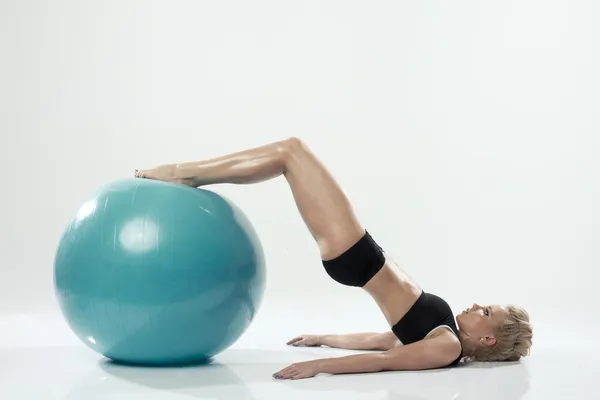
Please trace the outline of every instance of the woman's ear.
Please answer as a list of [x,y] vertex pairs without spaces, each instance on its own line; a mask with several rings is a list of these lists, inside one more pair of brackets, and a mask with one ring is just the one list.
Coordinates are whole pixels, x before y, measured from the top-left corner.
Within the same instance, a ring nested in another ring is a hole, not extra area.
[[492,346],[496,344],[496,338],[492,336],[485,336],[480,339],[480,342],[484,344],[485,345]]

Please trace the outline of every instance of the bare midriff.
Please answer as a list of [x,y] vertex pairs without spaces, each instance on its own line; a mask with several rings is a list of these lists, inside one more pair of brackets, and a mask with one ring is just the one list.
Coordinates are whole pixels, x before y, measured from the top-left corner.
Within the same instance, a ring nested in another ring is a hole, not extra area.
[[391,327],[401,320],[404,315],[408,312],[422,293],[422,289],[403,271],[399,267],[395,262],[387,259],[381,270],[362,288],[371,295],[382,311],[386,319]]

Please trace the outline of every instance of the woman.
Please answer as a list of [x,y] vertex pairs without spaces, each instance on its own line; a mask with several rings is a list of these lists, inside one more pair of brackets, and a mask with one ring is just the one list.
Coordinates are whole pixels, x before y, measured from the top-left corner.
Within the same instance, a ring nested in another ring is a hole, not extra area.
[[331,174],[310,150],[296,137],[204,161],[165,165],[150,169],[136,171],[136,177],[166,181],[195,187],[220,183],[249,184],[263,181],[283,175],[288,182],[301,215],[318,246],[325,270],[333,279],[342,284],[361,288],[370,294],[379,306],[391,328],[390,332],[324,336],[300,336],[287,343],[299,346],[325,345],[356,350],[382,350],[378,353],[370,353],[296,363],[274,374],[278,379],[298,379],[312,377],[319,373],[352,373],[391,370],[416,370],[438,368],[457,365],[462,359],[486,361],[517,360],[528,354],[532,341],[532,330],[527,312],[520,307],[492,305],[482,306],[475,304],[457,316],[458,328],[449,305],[438,296],[424,291],[385,256],[383,251],[357,219],[350,202]]

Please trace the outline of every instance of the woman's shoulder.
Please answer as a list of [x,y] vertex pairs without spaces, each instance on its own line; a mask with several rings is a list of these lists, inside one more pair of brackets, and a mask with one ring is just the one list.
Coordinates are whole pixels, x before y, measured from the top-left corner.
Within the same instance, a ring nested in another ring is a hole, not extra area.
[[425,338],[423,340],[431,341],[444,350],[451,362],[448,364],[451,366],[458,364],[463,356],[462,345],[458,337],[449,326],[441,326]]

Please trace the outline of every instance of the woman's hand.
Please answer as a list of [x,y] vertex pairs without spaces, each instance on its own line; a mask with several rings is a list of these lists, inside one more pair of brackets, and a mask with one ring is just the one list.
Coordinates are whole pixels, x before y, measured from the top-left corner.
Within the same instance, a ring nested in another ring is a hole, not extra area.
[[322,335],[300,335],[291,340],[287,342],[287,345],[292,345],[296,347],[311,347],[320,346],[324,344]]
[[313,377],[319,373],[319,367],[320,365],[319,360],[311,360],[311,361],[295,363],[281,370],[273,375],[274,378],[279,379],[289,379],[293,380],[309,378]]

